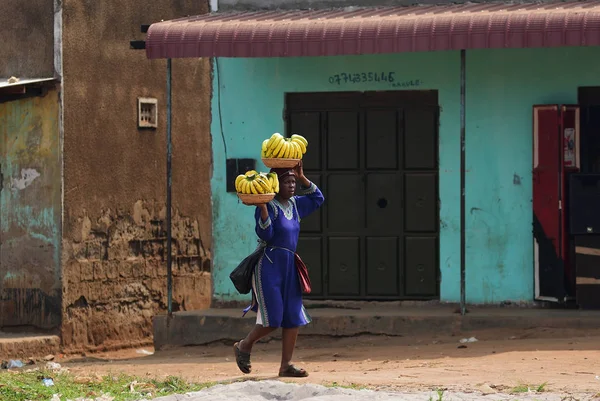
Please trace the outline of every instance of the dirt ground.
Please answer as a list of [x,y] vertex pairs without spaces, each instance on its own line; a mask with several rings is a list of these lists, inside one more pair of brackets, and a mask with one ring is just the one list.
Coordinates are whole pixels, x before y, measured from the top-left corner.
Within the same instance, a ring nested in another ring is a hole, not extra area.
[[[463,333],[457,336],[438,334],[417,338],[377,336],[362,336],[349,338],[299,337],[294,362],[310,371],[310,377],[296,382],[346,385],[407,391],[411,390],[442,389],[457,391],[509,392],[522,385],[538,386],[547,383],[543,390],[568,394],[600,392],[600,380],[595,377],[600,374],[600,331],[541,329],[518,331],[511,330]],[[162,351],[150,356],[140,354],[141,350],[132,350],[75,357],[61,362],[73,372],[83,375],[123,372],[139,376],[164,377],[170,375],[180,376],[193,381],[223,381],[239,379],[274,379],[278,369],[280,344],[277,340],[256,345],[252,355],[253,373],[244,377],[235,366],[231,344],[220,343]],[[462,345],[459,340],[475,336],[479,341]]]

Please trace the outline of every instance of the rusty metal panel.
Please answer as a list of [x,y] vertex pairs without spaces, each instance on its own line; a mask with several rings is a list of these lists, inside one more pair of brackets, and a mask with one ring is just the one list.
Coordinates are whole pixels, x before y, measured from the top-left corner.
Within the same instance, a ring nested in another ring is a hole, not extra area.
[[10,102],[0,103],[0,166],[2,170],[2,187],[0,197],[0,326],[34,326],[44,328],[55,328],[59,326],[61,309],[60,300],[61,289],[60,272],[61,214],[61,159],[59,131],[59,101],[58,92],[52,88],[44,97],[31,97]]
[[442,5],[425,5],[324,10],[239,12],[212,14],[186,18],[152,24],[147,34],[146,51],[148,58],[224,57],[285,57],[350,55],[490,48],[525,48],[575,46],[600,46],[600,1],[579,1],[525,4],[477,3]]

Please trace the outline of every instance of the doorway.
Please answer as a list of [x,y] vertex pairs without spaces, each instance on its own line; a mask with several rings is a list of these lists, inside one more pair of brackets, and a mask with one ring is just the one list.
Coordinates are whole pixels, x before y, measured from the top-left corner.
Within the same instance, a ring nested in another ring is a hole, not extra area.
[[309,269],[313,291],[311,299],[377,300],[434,299],[439,298],[439,212],[438,189],[438,91],[390,91],[382,92],[296,93],[286,95],[286,127],[289,135],[298,132],[309,140],[309,150],[303,162],[307,177],[323,189],[326,199],[323,209],[303,220],[298,249]]

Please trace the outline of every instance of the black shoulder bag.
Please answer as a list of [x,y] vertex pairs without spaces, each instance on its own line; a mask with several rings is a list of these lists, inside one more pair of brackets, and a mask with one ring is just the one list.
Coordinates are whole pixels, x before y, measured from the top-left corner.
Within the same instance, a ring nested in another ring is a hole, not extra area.
[[252,275],[256,266],[263,255],[265,248],[265,244],[260,243],[256,250],[251,254],[241,261],[239,265],[230,273],[230,278],[235,287],[240,294],[248,294],[252,289]]

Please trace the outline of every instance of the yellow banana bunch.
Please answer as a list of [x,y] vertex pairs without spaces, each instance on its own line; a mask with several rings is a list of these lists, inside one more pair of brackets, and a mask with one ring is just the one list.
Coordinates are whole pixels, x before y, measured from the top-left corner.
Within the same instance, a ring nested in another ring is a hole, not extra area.
[[290,138],[286,138],[278,133],[274,133],[270,138],[263,141],[261,154],[262,158],[282,158],[301,159],[306,152],[308,144],[308,141],[302,136],[294,133]]
[[[272,173],[267,174],[261,173],[252,170],[237,176],[235,183],[236,192],[243,194],[270,194],[274,193],[275,189],[279,190],[279,183],[276,174]],[[270,175],[274,174],[274,178]]]
[[279,182],[277,173],[271,172],[267,174],[267,177],[271,184],[274,193],[278,193],[279,191]]

